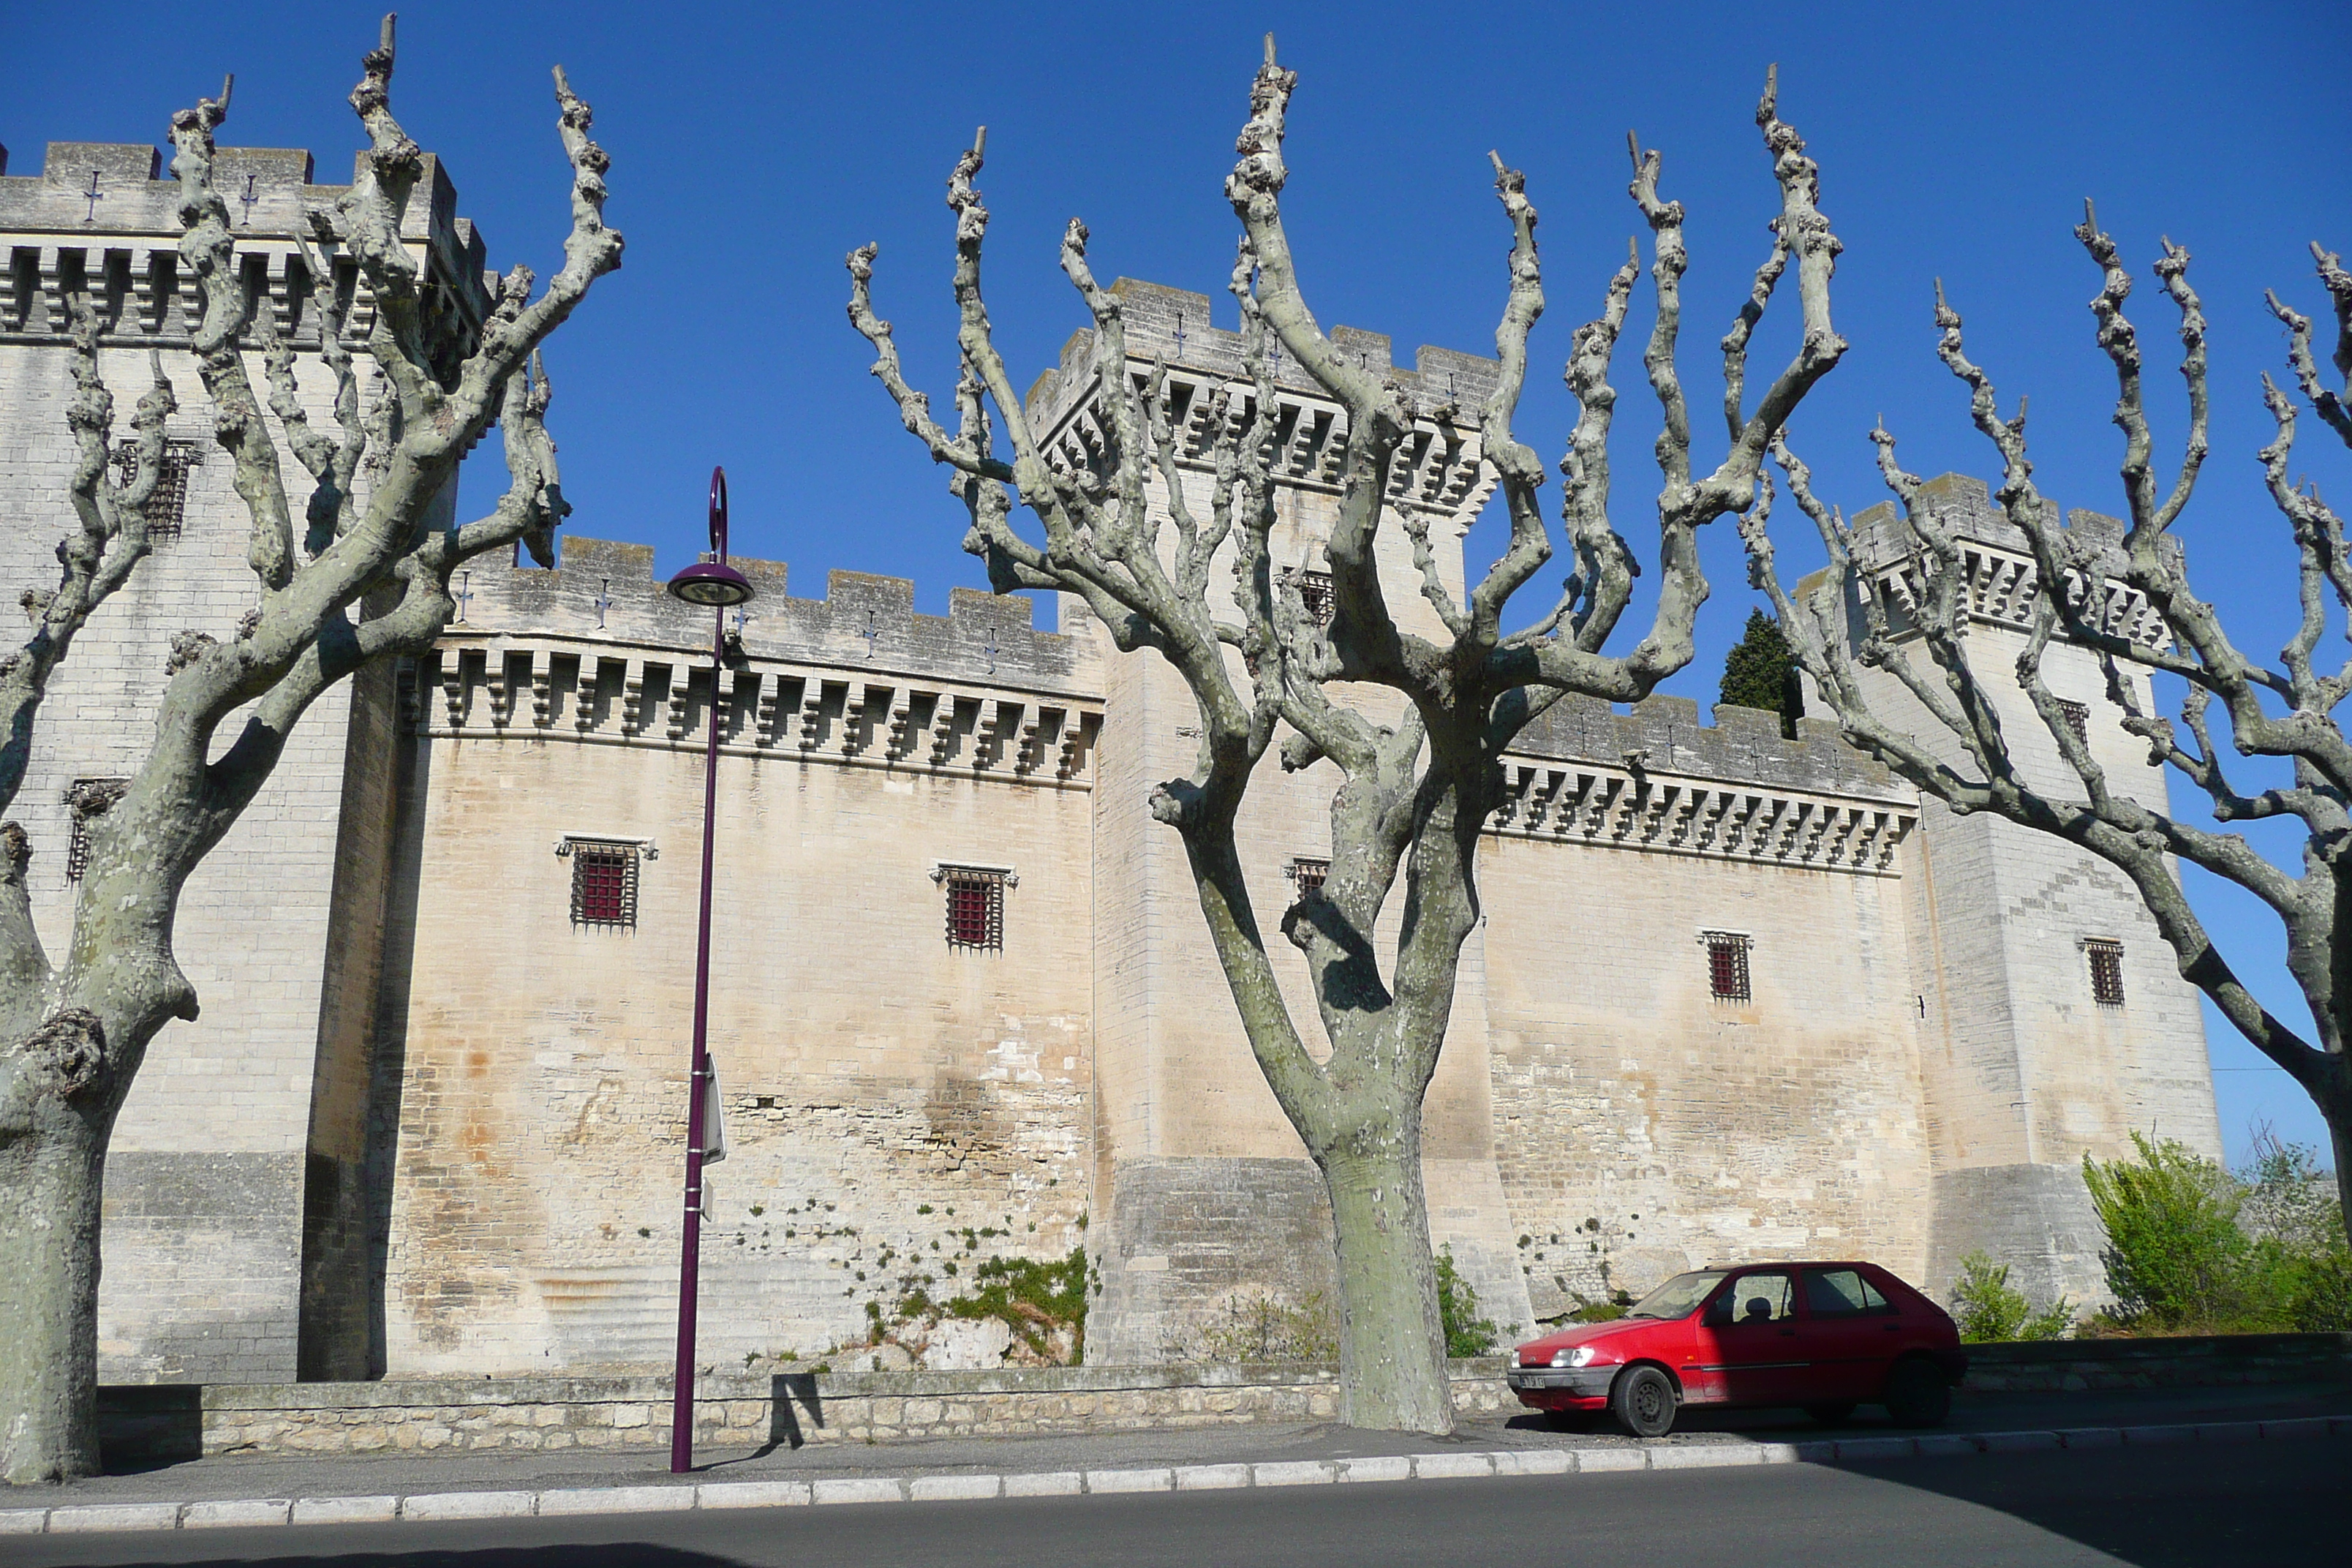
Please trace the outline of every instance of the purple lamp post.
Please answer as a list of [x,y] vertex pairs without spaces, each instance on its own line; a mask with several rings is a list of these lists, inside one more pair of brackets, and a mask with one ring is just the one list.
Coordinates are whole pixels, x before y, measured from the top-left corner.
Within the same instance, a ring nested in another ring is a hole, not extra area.
[[711,607],[714,620],[701,864],[699,916],[691,1059],[682,1257],[677,1329],[670,1469],[684,1474],[692,1468],[694,1392],[699,1235],[702,1215],[707,1088],[712,1079],[708,1034],[717,769],[720,725],[719,679],[724,658],[724,611],[754,597],[751,582],[728,563],[728,494],[723,468],[714,468],[710,483],[709,517],[712,560],[688,565],[667,583],[668,593],[690,605]]

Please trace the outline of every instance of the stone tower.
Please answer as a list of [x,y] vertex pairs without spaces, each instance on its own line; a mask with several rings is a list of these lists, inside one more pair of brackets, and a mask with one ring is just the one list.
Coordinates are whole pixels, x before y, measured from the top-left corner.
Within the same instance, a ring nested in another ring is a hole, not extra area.
[[[1328,1211],[1321,1180],[1263,1079],[1202,931],[1199,901],[1179,837],[1149,816],[1150,787],[1192,767],[1198,719],[1182,680],[1154,658],[1106,659],[1106,719],[1097,796],[1095,1226],[1089,1238],[1105,1286],[1088,1335],[1105,1361],[1152,1362],[1196,1353],[1201,1331],[1243,1303],[1334,1301]],[[1481,936],[1473,936],[1442,1061],[1425,1102],[1424,1159],[1433,1244],[1450,1248],[1489,1316],[1507,1327],[1532,1322],[1495,1156]],[[1462,595],[1461,540],[1493,489],[1473,414],[1495,382],[1493,361],[1424,346],[1411,368],[1393,365],[1388,337],[1339,326],[1331,341],[1376,375],[1392,376],[1422,415],[1400,455],[1389,505],[1425,521],[1453,592]],[[1211,392],[1245,374],[1238,334],[1213,328],[1207,296],[1121,279],[1129,374],[1139,379],[1164,359],[1191,510],[1208,516]],[[1276,570],[1298,574],[1310,606],[1328,600],[1324,546],[1336,515],[1347,416],[1292,360],[1276,358]],[[1237,834],[1260,922],[1271,933],[1302,875],[1316,876],[1329,858],[1328,811],[1339,774],[1321,763],[1296,775],[1266,766],[1253,784]],[[1083,468],[1103,440],[1090,332],[1080,332],[1028,395],[1030,420],[1055,461]],[[1442,641],[1402,531],[1386,527],[1379,542],[1389,603]],[[1303,958],[1277,939],[1269,942],[1295,1019],[1320,1054],[1319,1030]],[[1229,574],[1216,572],[1211,592],[1224,596]],[[1164,506],[1164,483],[1155,472],[1153,505]],[[1378,710],[1391,693],[1360,694]],[[1228,417],[1249,417],[1237,395]]]
[[[1958,816],[1932,799],[1922,804],[1923,874],[1912,881],[1915,919],[1922,934],[1922,1012],[1934,1027],[1923,1061],[1934,1175],[1929,1277],[1940,1289],[1967,1253],[1979,1248],[2013,1266],[2021,1286],[2039,1300],[2063,1290],[2079,1302],[2104,1296],[2100,1231],[2081,1177],[2082,1158],[2128,1155],[2132,1131],[2177,1140],[2211,1158],[2221,1150],[2197,993],[2178,975],[2173,953],[2125,875],[2086,850],[1986,815]],[[1969,657],[1995,704],[2013,756],[2027,777],[2056,795],[2079,796],[2081,787],[2010,672],[2023,644],[2036,567],[2026,542],[1976,479],[1948,475],[1923,485],[1918,500],[1962,544],[1968,571]],[[2116,791],[2157,811],[2168,809],[2163,769],[2150,763],[2145,742],[2125,732],[2097,658],[2062,638],[2042,658],[2043,676]],[[2108,621],[2160,647],[2170,641],[2160,616],[2122,581],[2121,521],[2078,510],[2066,519],[2073,538],[2095,545]],[[1855,566],[1879,583],[1899,626],[1916,593],[1906,529],[1885,502],[1855,517]],[[1870,672],[1872,702],[1962,763],[1958,742],[1924,713],[1891,673]],[[2140,711],[2155,712],[2146,671],[2130,673]],[[1899,639],[1910,657],[1925,660],[1915,632]]]
[[[102,1380],[283,1380],[367,1371],[369,1269],[361,1161],[391,808],[389,668],[333,687],[306,716],[258,800],[184,890],[176,952],[201,997],[201,1020],[169,1024],[152,1046],[115,1130],[106,1178],[100,1344]],[[67,940],[79,868],[72,785],[128,775],[144,754],[172,634],[193,628],[226,637],[259,593],[244,558],[249,524],[211,432],[213,411],[186,346],[200,300],[178,255],[178,191],[152,146],[50,142],[39,173],[9,177],[0,154],[0,510],[12,521],[0,550],[7,593],[56,584],[55,545],[71,525],[68,298],[87,290],[103,321],[101,372],[116,396],[119,440],[157,350],[180,403],[169,425],[165,478],[148,510],[154,552],[93,618],[50,685],[27,777],[14,807],[36,850],[28,878],[35,917],[52,954]],[[296,376],[315,428],[333,430],[333,384],[317,358],[319,324],[294,236],[308,212],[331,205],[345,187],[314,184],[307,152],[222,147],[214,176],[229,206],[248,293],[301,353]],[[467,351],[487,310],[483,247],[438,162],[430,159],[403,226],[436,306],[433,331],[455,357]],[[350,347],[361,357],[373,312],[348,261]],[[289,489],[304,476],[280,441]]]

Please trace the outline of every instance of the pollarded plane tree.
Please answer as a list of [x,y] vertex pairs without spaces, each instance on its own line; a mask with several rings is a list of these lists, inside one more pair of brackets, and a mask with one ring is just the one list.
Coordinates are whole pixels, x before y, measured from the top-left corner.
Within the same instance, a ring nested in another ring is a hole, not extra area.
[[[1768,442],[1845,347],[1831,324],[1829,285],[1839,246],[1818,207],[1818,172],[1795,129],[1779,118],[1770,78],[1756,115],[1781,194],[1774,243],[1723,346],[1728,451],[1712,470],[1696,470],[1676,355],[1685,256],[1682,205],[1660,195],[1660,154],[1635,147],[1632,194],[1651,230],[1657,311],[1643,363],[1661,406],[1658,602],[1650,629],[1628,653],[1603,652],[1630,601],[1637,561],[1610,520],[1611,360],[1638,273],[1639,247],[1608,283],[1602,314],[1575,331],[1565,376],[1580,406],[1566,458],[1562,518],[1574,564],[1559,596],[1529,624],[1506,628],[1507,602],[1542,571],[1555,548],[1538,500],[1543,465],[1513,432],[1530,331],[1544,306],[1532,206],[1521,174],[1495,155],[1496,186],[1512,232],[1496,386],[1473,416],[1510,521],[1507,548],[1459,600],[1447,589],[1423,526],[1410,542],[1421,594],[1445,635],[1424,637],[1402,625],[1374,558],[1381,530],[1415,527],[1385,503],[1400,446],[1417,418],[1452,419],[1333,346],[1305,302],[1280,209],[1286,114],[1297,77],[1276,63],[1270,37],[1225,192],[1244,229],[1231,288],[1240,305],[1245,374],[1213,391],[1213,480],[1205,516],[1194,511],[1179,478],[1162,365],[1129,376],[1118,295],[1096,284],[1082,221],[1068,226],[1060,261],[1091,314],[1108,442],[1098,464],[1067,473],[1048,463],[992,339],[982,290],[982,138],[957,162],[947,197],[957,216],[954,290],[961,310],[957,429],[950,435],[904,380],[889,327],[871,307],[872,246],[851,254],[851,320],[879,353],[873,369],[969,511],[965,549],[985,559],[996,591],[1054,590],[1078,595],[1123,654],[1149,650],[1179,672],[1199,708],[1201,740],[1192,771],[1155,786],[1150,812],[1181,836],[1213,947],[1258,1066],[1327,1183],[1335,1228],[1341,1315],[1342,1419],[1359,1426],[1443,1432],[1453,1425],[1423,1190],[1420,1118],[1454,995],[1459,952],[1480,915],[1474,858],[1481,825],[1500,803],[1500,754],[1523,726],[1569,692],[1636,701],[1692,658],[1692,621],[1707,591],[1696,552],[1698,529],[1752,502]],[[1279,914],[1280,932],[1304,952],[1328,1057],[1318,1061],[1281,995],[1235,844],[1236,813],[1270,751],[1286,769],[1337,763],[1328,875]],[[1276,353],[1289,354],[1345,412],[1336,518],[1328,546],[1334,614],[1325,628],[1269,557],[1276,487],[1269,468]],[[1802,308],[1801,347],[1750,409],[1743,393],[1749,336],[1793,258]],[[1392,899],[1402,899],[1399,935],[1385,973],[1374,928]],[[1040,543],[1013,527],[1015,497],[1043,531]],[[1386,695],[1385,722],[1360,695]]]
[[[2329,670],[2317,658],[2330,610],[2352,611],[2352,568],[2341,520],[2312,488],[2289,479],[2298,405],[2266,373],[2263,392],[2276,434],[2259,452],[2268,492],[2298,549],[2299,625],[2273,668],[2248,657],[2190,586],[2174,526],[2189,500],[2208,450],[2207,326],[2184,249],[2167,239],[2153,269],[2179,311],[2189,431],[2168,486],[2158,477],[2142,385],[2143,353],[2124,307],[2134,283],[2090,206],[2075,235],[2103,275],[2091,308],[2120,386],[2114,419],[2126,437],[2121,476],[2129,518],[2117,552],[2063,527],[2032,479],[2023,402],[2004,420],[1990,374],[1966,356],[1960,318],[1937,289],[1938,357],[1969,389],[1973,423],[1999,452],[2003,479],[1994,496],[2031,552],[2025,641],[2011,670],[1979,671],[1964,632],[1971,604],[1968,561],[1881,426],[1872,431],[1882,475],[1897,502],[1908,560],[1885,572],[1861,563],[1843,512],[1816,497],[1804,462],[1780,438],[1773,455],[1829,553],[1829,569],[1789,592],[1780,580],[1766,528],[1770,495],[1740,525],[1753,582],[1770,597],[1793,653],[1837,715],[1844,737],[1958,813],[1983,813],[2079,844],[2127,876],[2174,953],[2179,969],[2244,1037],[2310,1093],[2331,1130],[2341,1202],[2352,1215],[2352,751],[2339,712],[2352,684],[2352,661]],[[2147,742],[2151,765],[2167,765],[2205,795],[2219,829],[2197,826],[2115,789],[2043,678],[2042,660],[2053,639],[2069,639],[2098,658],[2125,731]],[[2248,890],[2277,918],[2310,1024],[2300,1030],[2265,1009],[2215,944],[2172,873],[2174,856]],[[2345,385],[2328,386],[2312,351],[2312,321],[2271,293],[2267,302],[2289,333],[2288,363],[2301,393],[2332,430],[2352,446]],[[2064,763],[2053,781],[2031,778],[2000,720],[2002,687],[2021,692]],[[2336,316],[2337,380],[2352,379],[2352,275],[2315,243],[2312,249]],[[2285,758],[2292,782],[2247,793],[2231,782],[2212,724],[2216,703],[2240,755]],[[2226,825],[2267,821],[2298,825],[2304,837],[2300,876],[2273,862]],[[2136,673],[2167,675],[2186,688],[2179,722],[2144,709]],[[1891,684],[1865,672],[1890,674],[1910,702],[1897,712]],[[2154,616],[2116,613],[2137,597]],[[1896,646],[1916,634],[1916,657]]]
[[[573,173],[565,261],[542,290],[522,266],[495,281],[492,308],[463,363],[436,363],[427,349],[427,284],[401,236],[401,219],[426,163],[391,110],[394,26],[389,17],[351,99],[370,142],[352,188],[329,209],[312,212],[305,242],[324,360],[335,378],[336,436],[312,428],[296,393],[294,352],[243,281],[226,205],[214,187],[215,132],[228,113],[229,88],[171,120],[184,258],[202,302],[190,346],[250,524],[248,557],[259,604],[221,638],[194,628],[173,637],[152,747],[118,797],[98,803],[66,952],[47,954],[34,928],[26,893],[27,837],[14,822],[0,829],[0,1472],[16,1483],[91,1473],[96,1468],[96,1328],[101,1177],[110,1131],[150,1042],[169,1020],[195,1018],[199,997],[173,958],[173,913],[184,881],[257,795],[302,714],[326,689],[371,660],[426,650],[450,616],[450,573],[467,559],[520,542],[551,565],[552,531],[567,510],[543,418],[550,391],[537,350],[621,257],[622,237],[602,222],[608,158],[590,137],[591,110],[555,71],[560,135]],[[126,482],[108,475],[113,400],[100,374],[99,320],[88,298],[72,301],[76,456],[58,585],[27,595],[32,634],[0,667],[0,811],[22,786],[47,684],[81,631],[149,552],[142,505],[155,484],[173,391],[152,355],[153,384],[133,414],[137,459]],[[435,527],[432,510],[464,454],[498,421],[512,484],[488,516]],[[385,389],[365,413],[332,258],[352,259],[375,307],[364,348]],[[247,358],[257,350],[270,410],[311,485],[299,521]]]

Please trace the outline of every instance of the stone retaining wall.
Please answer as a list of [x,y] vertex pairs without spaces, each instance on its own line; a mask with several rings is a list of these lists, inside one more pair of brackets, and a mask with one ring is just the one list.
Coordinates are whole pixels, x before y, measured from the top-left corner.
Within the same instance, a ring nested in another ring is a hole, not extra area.
[[2345,1381],[2352,1381],[2352,1333],[2313,1333],[2039,1342],[1968,1346],[1972,1360],[1965,1387],[1986,1391],[2047,1392]]
[[[1336,1371],[1328,1366],[1169,1366],[838,1374],[714,1375],[699,1380],[696,1410],[698,1445],[801,1447],[803,1443],[1318,1421],[1337,1416]],[[101,1428],[109,1462],[184,1458],[229,1453],[360,1453],[667,1446],[672,1401],[666,1377],[452,1380],[263,1385],[149,1385],[104,1388],[100,1395]],[[1514,1409],[1499,1357],[1454,1363],[1454,1405],[1466,1415]]]
[[[726,1447],[1319,1421],[1337,1415],[1336,1370],[1328,1366],[1182,1366],[709,1376],[698,1384],[697,1444]],[[659,1447],[669,1440],[670,1394],[667,1378],[629,1376],[279,1384],[137,1385],[101,1390],[100,1419],[109,1463],[189,1458],[227,1453],[326,1454]],[[2352,1381],[2352,1333],[2045,1342],[1971,1346],[1970,1390],[2050,1391]],[[1515,1411],[1499,1357],[1453,1363],[1454,1405],[1466,1416]]]

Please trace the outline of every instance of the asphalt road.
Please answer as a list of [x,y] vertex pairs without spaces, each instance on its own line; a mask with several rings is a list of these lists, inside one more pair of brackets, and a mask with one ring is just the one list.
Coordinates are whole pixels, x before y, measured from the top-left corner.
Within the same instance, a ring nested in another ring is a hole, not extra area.
[[2223,1568],[2234,1564],[2352,1564],[2352,1495],[2340,1441],[1987,1455],[1841,1468],[1812,1466],[1151,1495],[808,1508],[761,1511],[5,1540],[0,1557],[11,1568],[68,1564],[268,1564],[295,1568],[803,1568],[810,1563],[970,1568],[1344,1564],[1351,1568],[1511,1564],[1659,1568],[2051,1568],[2123,1563],[2141,1568]]

